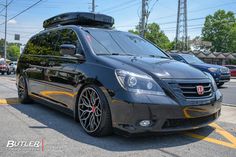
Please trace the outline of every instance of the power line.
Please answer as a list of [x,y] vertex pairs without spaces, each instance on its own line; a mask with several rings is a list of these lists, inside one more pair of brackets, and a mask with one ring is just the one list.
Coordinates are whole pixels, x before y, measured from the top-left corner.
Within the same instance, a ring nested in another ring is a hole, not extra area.
[[[188,28],[199,26],[203,26],[203,24],[198,24],[194,25],[188,25]],[[165,27],[167,28],[161,28],[165,30],[168,29],[176,29],[176,27]]]
[[[3,5],[4,7],[0,10],[0,14],[6,9],[6,5]],[[7,5],[8,6],[12,3],[13,3],[14,0],[11,0]]]
[[[188,30],[202,29],[204,27],[200,26],[202,27],[196,27],[188,28]],[[175,32],[177,30],[175,29],[171,29],[167,30],[162,30],[165,32]]]
[[106,13],[110,13],[113,12],[111,13],[122,11],[128,8],[129,9],[132,7],[136,6],[140,4],[140,2],[136,2],[136,3],[128,5],[129,6],[125,6],[121,8],[114,11],[110,11]]
[[[20,12],[14,16],[7,20],[7,22],[8,22],[13,19],[20,15],[29,10],[38,4],[42,1],[44,0],[40,0],[38,1],[25,9]],[[2,23],[0,23],[0,25],[2,25],[6,23],[4,22]]]
[[[208,7],[200,9],[199,9],[188,11],[188,14],[194,13],[202,11],[216,8],[229,5],[234,4],[236,4],[236,2],[232,2],[230,3],[224,3],[220,5],[217,5],[213,7]],[[157,18],[151,19],[154,20],[161,19],[165,18],[172,17],[176,16],[176,14],[170,14],[172,15],[162,16]]]
[[0,10],[0,14],[4,11],[6,7],[5,6]]
[[124,7],[127,8],[127,5],[131,6],[129,4],[135,5],[133,4],[132,3],[136,2],[135,4],[138,2],[136,1],[138,0],[131,0],[123,3],[121,3],[118,5],[113,6],[109,8],[105,9],[99,12],[111,12],[112,10],[116,10],[117,12],[117,8],[119,10],[122,10],[118,8],[121,8],[124,9]]
[[[158,25],[165,25],[170,24],[174,24],[177,22],[175,21],[170,21],[168,22],[158,23]],[[205,19],[207,17],[199,17],[201,18],[195,18],[189,19],[186,21],[193,21]],[[137,25],[119,25],[121,26],[116,26],[117,28],[122,27],[133,27]]]
[[7,6],[11,5],[11,2],[12,4],[14,0],[11,0],[7,5]]
[[154,8],[156,4],[159,0],[156,0],[153,4],[149,12],[149,15],[151,13]]
[[[152,6],[150,10],[148,11],[147,12],[147,18],[145,26],[146,25],[148,24],[149,17],[151,13],[154,8],[154,7],[159,0],[155,0],[155,1]],[[149,2],[150,4],[152,0]],[[147,7],[149,7],[148,4]]]

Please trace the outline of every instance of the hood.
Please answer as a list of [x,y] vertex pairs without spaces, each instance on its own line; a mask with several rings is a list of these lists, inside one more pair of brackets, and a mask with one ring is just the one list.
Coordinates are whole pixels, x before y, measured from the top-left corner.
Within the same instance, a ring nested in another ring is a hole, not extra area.
[[0,67],[7,67],[7,65],[5,64],[0,64]]
[[207,68],[205,69],[210,68],[217,68],[218,69],[225,68],[225,67],[218,65],[210,64],[204,63],[202,64],[192,64],[192,66],[196,67]]
[[145,72],[146,71],[150,72],[160,78],[177,79],[200,79],[207,78],[207,77],[204,73],[197,69],[187,64],[179,62],[174,60],[168,59],[159,58],[141,57],[137,57],[117,56],[103,56],[106,58],[112,61],[110,62],[112,63],[116,63],[113,61],[118,61],[124,64],[124,63],[136,68],[140,70]]

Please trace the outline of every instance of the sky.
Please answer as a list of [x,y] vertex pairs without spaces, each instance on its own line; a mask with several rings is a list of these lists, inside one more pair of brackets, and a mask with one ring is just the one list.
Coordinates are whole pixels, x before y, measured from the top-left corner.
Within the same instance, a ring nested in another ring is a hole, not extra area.
[[[42,25],[44,20],[61,13],[79,11],[86,11],[86,12],[91,10],[91,0],[43,0],[39,4],[8,22],[8,31],[7,40],[11,42],[18,42],[25,44],[31,36],[43,29]],[[115,25],[116,29],[124,31],[128,31],[130,29],[134,29],[137,24],[138,24],[141,10],[141,0],[95,0],[96,4],[96,12],[110,15],[115,18]],[[232,11],[236,13],[236,0],[188,0],[187,4],[188,6],[188,35],[192,38],[201,35],[201,29],[204,23],[204,19],[192,20],[191,19],[206,17],[207,15],[212,14],[219,9],[223,9],[227,11]],[[149,19],[149,23],[154,22],[158,23],[163,31],[167,35],[170,40],[173,40],[175,36],[177,16],[177,8],[178,0],[157,0],[149,0],[149,8],[151,9],[151,13]],[[38,1],[39,0],[13,0],[8,9],[8,19],[14,16],[26,8]],[[0,38],[4,38],[4,17],[0,15]],[[21,41],[14,41],[14,34],[21,34]],[[5,0],[0,0],[0,4],[5,4]],[[4,6],[0,5],[0,12],[3,7]],[[0,14],[4,14],[4,11],[0,13]]]

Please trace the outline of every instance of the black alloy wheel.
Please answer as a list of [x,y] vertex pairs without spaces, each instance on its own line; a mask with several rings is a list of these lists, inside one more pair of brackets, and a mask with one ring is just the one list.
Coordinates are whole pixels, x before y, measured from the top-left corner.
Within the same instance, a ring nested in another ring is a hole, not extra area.
[[22,75],[19,79],[18,84],[18,97],[21,103],[27,103],[31,102],[31,100],[28,94],[28,90],[26,82],[24,77]]

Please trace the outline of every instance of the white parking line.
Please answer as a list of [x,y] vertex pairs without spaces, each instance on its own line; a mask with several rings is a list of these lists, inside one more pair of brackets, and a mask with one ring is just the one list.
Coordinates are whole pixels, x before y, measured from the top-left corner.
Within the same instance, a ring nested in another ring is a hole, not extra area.
[[236,107],[236,104],[223,103],[221,104],[225,106]]
[[236,82],[236,79],[231,79],[230,82]]

